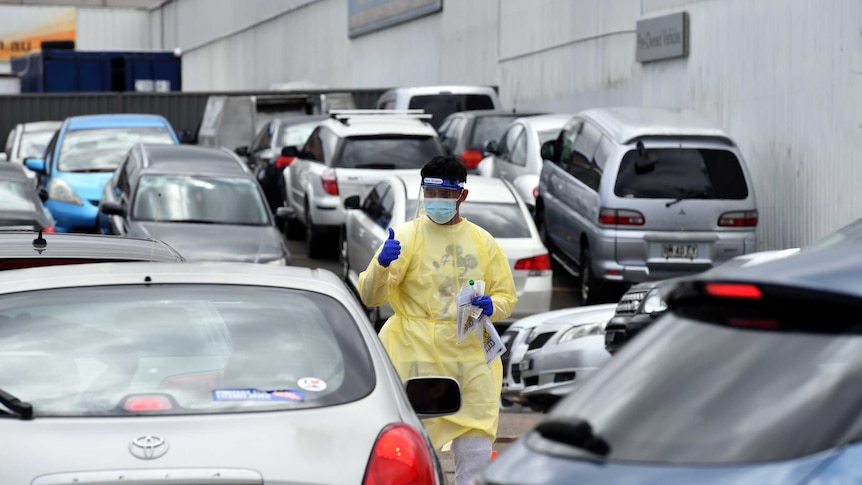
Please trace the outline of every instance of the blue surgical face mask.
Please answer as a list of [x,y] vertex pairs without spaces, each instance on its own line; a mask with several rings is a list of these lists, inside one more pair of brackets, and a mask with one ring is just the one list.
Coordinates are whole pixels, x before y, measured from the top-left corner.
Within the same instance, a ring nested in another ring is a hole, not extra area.
[[425,200],[425,207],[426,213],[431,220],[438,224],[446,224],[455,216],[457,208],[456,204],[458,199],[440,198],[429,198]]

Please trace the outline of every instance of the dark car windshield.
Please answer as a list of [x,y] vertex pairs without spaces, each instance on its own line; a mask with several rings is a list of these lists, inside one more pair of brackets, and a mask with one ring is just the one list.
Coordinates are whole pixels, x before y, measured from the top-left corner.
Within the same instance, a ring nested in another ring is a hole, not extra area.
[[623,157],[615,185],[615,194],[620,197],[637,198],[685,198],[692,197],[710,199],[744,199],[748,197],[748,189],[742,168],[735,154],[727,150],[675,148],[677,149],[647,149],[648,159],[644,159],[636,150],[631,150]]
[[[486,230],[495,238],[527,238],[531,237],[528,223],[520,207],[514,203],[488,203],[472,202],[467,199],[461,205],[459,211],[460,215]],[[406,219],[413,219],[416,215],[417,199],[408,199],[406,206]]]
[[[858,390],[862,384],[862,324],[848,323],[847,330],[832,334],[734,328],[667,314],[653,324],[612,361],[553,411],[557,418],[584,419],[611,445],[610,460],[691,464],[724,464],[783,460],[819,452],[860,437],[862,397]],[[805,324],[811,327],[829,327],[836,321],[828,310],[810,311]],[[737,325],[775,325],[769,318],[737,318]]]
[[506,129],[514,120],[521,116],[520,114],[506,115],[482,116],[475,118],[469,143],[467,145],[468,149],[482,149],[487,141],[495,140],[499,140]]
[[70,130],[64,134],[59,156],[58,167],[60,171],[71,172],[114,171],[135,143],[162,144],[175,144],[174,139],[165,127],[123,127],[77,130]]
[[254,286],[187,284],[151,284],[58,289],[17,293],[0,297],[0,389],[33,404],[34,416],[113,416],[151,414],[203,414],[320,407],[353,401],[367,395],[375,385],[371,360],[359,331],[347,309],[335,298],[307,291]]
[[346,138],[341,142],[339,150],[333,161],[333,166],[340,168],[404,169],[419,169],[429,160],[435,156],[443,155],[443,149],[436,137],[426,136],[416,136],[386,137],[375,136],[371,137],[354,137]]
[[494,103],[490,96],[483,94],[433,94],[429,95],[421,95],[413,96],[410,100],[408,109],[422,109],[424,112],[432,115],[431,124],[436,130],[440,125],[450,114],[457,112],[476,110],[486,110],[495,109]]
[[253,225],[269,225],[270,220],[264,201],[254,181],[245,178],[229,177],[210,177],[183,175],[148,175],[141,178],[134,199],[132,210],[132,219],[165,222],[184,222]]

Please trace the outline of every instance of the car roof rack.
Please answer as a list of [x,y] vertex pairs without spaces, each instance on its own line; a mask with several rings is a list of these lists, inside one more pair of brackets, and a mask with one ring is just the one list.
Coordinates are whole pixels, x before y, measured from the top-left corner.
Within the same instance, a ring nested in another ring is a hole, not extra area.
[[340,110],[334,109],[329,111],[330,117],[337,120],[346,125],[350,119],[360,119],[367,116],[384,117],[388,119],[406,119],[429,120],[433,117],[431,114],[426,113],[421,109],[407,109],[403,110],[385,109],[362,109]]

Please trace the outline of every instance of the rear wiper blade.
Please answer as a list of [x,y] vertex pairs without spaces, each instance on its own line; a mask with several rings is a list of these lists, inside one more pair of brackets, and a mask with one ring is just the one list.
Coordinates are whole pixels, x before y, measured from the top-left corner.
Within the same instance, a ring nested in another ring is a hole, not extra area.
[[708,199],[713,198],[714,194],[710,191],[698,191],[696,192],[687,193],[671,201],[666,203],[666,207],[670,207],[675,204],[683,200],[692,199]]
[[33,418],[33,408],[30,403],[22,401],[16,397],[0,389],[0,404],[2,404],[12,411],[22,419],[28,420]]
[[535,429],[543,438],[556,442],[565,444],[588,451],[600,456],[605,456],[609,454],[611,450],[610,446],[605,439],[598,435],[594,434],[592,428],[588,422],[582,419],[566,420],[552,420],[541,422]]
[[396,164],[376,163],[368,163],[366,164],[359,164],[354,166],[354,168],[369,169],[396,169]]

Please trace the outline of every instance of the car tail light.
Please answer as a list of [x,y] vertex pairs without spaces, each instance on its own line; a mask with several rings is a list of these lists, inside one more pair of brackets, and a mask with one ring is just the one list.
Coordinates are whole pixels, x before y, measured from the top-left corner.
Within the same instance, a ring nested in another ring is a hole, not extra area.
[[718,226],[725,227],[756,227],[758,222],[758,212],[755,210],[751,211],[738,211],[722,213],[718,220]]
[[475,168],[484,157],[483,152],[476,150],[464,150],[461,155],[462,164],[469,170]]
[[55,229],[53,225],[52,225],[42,230],[43,233],[55,233]]
[[644,225],[645,221],[644,217],[640,212],[632,210],[601,208],[599,215],[599,223],[607,225],[633,225],[637,226]]
[[432,457],[424,439],[416,430],[404,424],[398,423],[387,426],[378,437],[373,449],[362,485],[396,485],[429,484],[434,483],[434,467]]
[[321,179],[323,188],[326,193],[332,195],[338,195],[339,193],[337,179],[335,171],[330,169],[323,173]]
[[761,291],[756,285],[740,283],[705,283],[706,292],[712,296],[732,298],[745,298],[758,299],[764,297]]
[[282,169],[288,167],[295,159],[295,157],[291,157],[279,156],[276,161],[276,166],[278,169]]
[[548,254],[543,254],[538,256],[517,260],[514,266],[514,270],[528,270],[530,276],[537,276],[541,275],[547,271],[551,270],[551,261]]
[[173,406],[170,399],[166,396],[162,395],[140,395],[136,396],[132,396],[126,399],[123,405],[123,409],[127,411],[137,412],[144,411],[160,411],[172,409]]

